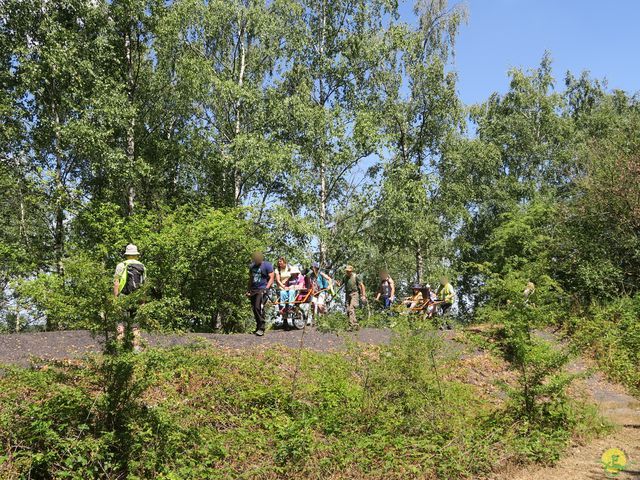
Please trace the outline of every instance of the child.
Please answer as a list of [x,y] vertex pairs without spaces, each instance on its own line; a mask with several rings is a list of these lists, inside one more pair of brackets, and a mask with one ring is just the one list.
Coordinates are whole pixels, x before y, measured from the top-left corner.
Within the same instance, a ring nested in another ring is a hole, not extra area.
[[420,284],[414,284],[412,288],[412,296],[408,297],[404,300],[404,304],[410,309],[414,308],[423,301],[423,296],[421,290],[422,288]]

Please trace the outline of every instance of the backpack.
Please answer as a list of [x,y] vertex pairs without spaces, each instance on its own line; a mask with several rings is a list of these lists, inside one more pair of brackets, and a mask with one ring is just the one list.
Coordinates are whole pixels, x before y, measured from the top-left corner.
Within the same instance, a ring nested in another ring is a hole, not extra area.
[[145,280],[145,268],[142,263],[135,261],[124,261],[125,265],[124,286],[121,291],[122,294],[127,295],[135,291],[142,286]]

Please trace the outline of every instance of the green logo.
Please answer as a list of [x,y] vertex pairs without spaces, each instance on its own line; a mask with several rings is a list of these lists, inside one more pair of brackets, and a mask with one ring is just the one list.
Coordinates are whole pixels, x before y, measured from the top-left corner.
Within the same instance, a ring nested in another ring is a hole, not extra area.
[[616,477],[620,472],[624,471],[628,463],[628,458],[623,450],[616,448],[611,448],[603,452],[601,459],[601,462],[604,470],[608,477]]

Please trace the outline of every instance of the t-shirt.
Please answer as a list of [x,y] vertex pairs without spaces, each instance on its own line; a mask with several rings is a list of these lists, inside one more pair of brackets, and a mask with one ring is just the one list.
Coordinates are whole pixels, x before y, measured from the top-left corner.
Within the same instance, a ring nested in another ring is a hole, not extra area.
[[362,285],[362,281],[357,274],[352,274],[344,278],[345,291],[345,295],[349,295],[354,292],[359,292],[358,286]]
[[261,264],[257,265],[254,263],[251,264],[250,269],[251,281],[251,285],[252,289],[264,289],[268,286],[269,275],[274,272],[272,264],[264,260]]
[[290,277],[290,272],[291,268],[289,264],[287,264],[284,269],[282,269],[278,267],[277,270],[280,280],[283,285],[287,285],[287,283]]
[[329,282],[327,278],[322,275],[322,271],[319,271],[318,274],[316,281],[319,290],[323,290],[328,288],[329,286]]
[[329,286],[329,282],[326,277],[322,276],[322,271],[318,271],[317,276],[313,271],[308,275],[312,285],[315,285],[316,290],[326,290]]
[[306,287],[306,282],[305,278],[306,277],[301,274],[297,274],[297,278],[290,277],[287,282],[286,285],[289,287],[293,287],[297,290],[305,289]]
[[450,283],[447,283],[440,287],[439,293],[439,297],[443,300],[448,303],[453,303],[455,295],[455,291]]
[[391,280],[392,279],[388,278],[386,279],[381,281],[381,292],[384,297],[390,297],[391,295]]

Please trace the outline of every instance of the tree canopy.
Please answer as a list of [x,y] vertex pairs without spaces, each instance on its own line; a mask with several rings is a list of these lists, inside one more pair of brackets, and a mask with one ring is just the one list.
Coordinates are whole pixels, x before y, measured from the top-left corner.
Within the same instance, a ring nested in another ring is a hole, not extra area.
[[457,93],[457,74],[452,64],[457,34],[468,18],[463,5],[442,0],[417,1],[412,24],[400,20],[397,3],[383,0],[174,0],[5,0],[0,6],[0,170],[2,231],[0,235],[1,311],[4,318],[44,319],[48,328],[74,328],[109,311],[103,288],[127,242],[138,243],[147,260],[150,278],[148,316],[161,327],[238,329],[233,320],[247,307],[241,295],[250,251],[263,248],[270,258],[283,254],[302,264],[315,260],[333,268],[352,262],[373,285],[381,268],[390,271],[400,289],[412,282],[433,282],[447,273],[459,289],[460,312],[470,315],[487,301],[494,281],[515,275],[521,282],[552,284],[580,308],[595,301],[637,294],[640,277],[640,102],[636,94],[608,89],[605,82],[584,73],[554,79],[551,54],[545,54],[537,68],[509,71],[510,87],[477,105],[464,106]]

